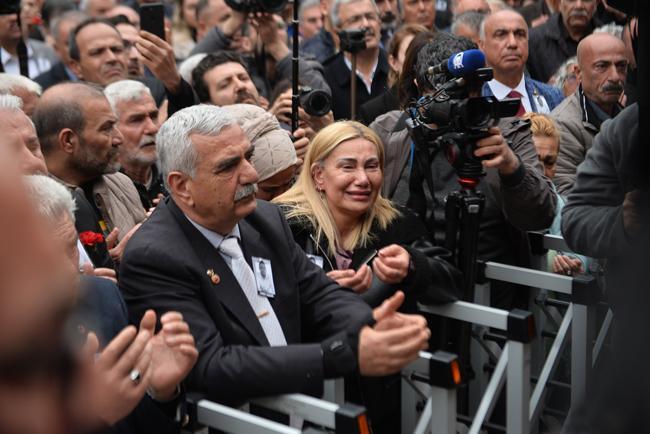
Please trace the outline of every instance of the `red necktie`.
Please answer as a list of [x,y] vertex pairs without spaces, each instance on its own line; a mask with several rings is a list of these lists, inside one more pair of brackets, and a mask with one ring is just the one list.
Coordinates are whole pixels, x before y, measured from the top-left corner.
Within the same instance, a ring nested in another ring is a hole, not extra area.
[[511,90],[507,95],[508,98],[513,98],[520,99],[520,103],[518,111],[516,115],[518,117],[519,117],[523,116],[526,112],[522,102],[521,101],[522,94],[519,92],[515,90]]

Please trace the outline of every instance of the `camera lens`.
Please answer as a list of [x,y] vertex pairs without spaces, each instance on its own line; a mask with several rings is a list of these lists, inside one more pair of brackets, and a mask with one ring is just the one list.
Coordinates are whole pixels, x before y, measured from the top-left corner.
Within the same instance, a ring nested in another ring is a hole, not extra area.
[[309,115],[314,116],[324,116],[330,111],[331,101],[330,95],[321,90],[312,90],[305,93],[304,98],[302,96],[301,99],[300,104]]

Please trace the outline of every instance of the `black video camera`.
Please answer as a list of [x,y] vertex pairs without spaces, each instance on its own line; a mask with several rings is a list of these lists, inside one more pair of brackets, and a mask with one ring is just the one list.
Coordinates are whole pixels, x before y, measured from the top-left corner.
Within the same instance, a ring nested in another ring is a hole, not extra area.
[[331,95],[322,90],[316,90],[306,86],[300,88],[299,104],[309,115],[318,117],[326,115],[331,110]]
[[340,41],[340,47],[341,51],[348,52],[354,54],[366,49],[366,45],[365,36],[368,31],[368,28],[360,28],[358,29],[354,29],[342,30],[338,32],[338,36]]
[[[489,135],[488,129],[496,124],[503,117],[511,117],[516,115],[520,104],[520,99],[507,99],[500,101],[493,97],[480,97],[482,85],[493,78],[492,68],[478,68],[459,77],[455,77],[447,72],[434,72],[434,68],[429,68],[429,81],[435,88],[433,94],[422,97],[407,110],[410,116],[408,125],[416,146],[438,149],[444,149],[450,162],[454,167],[460,177],[476,179],[484,174],[480,160],[474,156],[476,141]],[[445,74],[441,81],[440,74]]]
[[234,10],[244,13],[264,12],[269,13],[278,13],[283,11],[287,3],[287,0],[225,0],[226,4]]
[[2,0],[0,3],[0,15],[5,15],[18,14],[20,11],[20,0]]

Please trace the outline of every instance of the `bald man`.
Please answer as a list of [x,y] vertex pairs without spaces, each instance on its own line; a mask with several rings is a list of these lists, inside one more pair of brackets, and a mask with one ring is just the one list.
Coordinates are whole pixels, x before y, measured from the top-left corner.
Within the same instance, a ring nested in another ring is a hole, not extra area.
[[554,180],[560,194],[567,194],[575,183],[577,166],[584,160],[587,150],[591,148],[594,137],[599,131],[602,123],[618,114],[622,108],[620,102],[625,84],[628,64],[624,44],[621,39],[605,33],[597,33],[584,38],[577,48],[579,88],[551,113],[558,125],[561,133],[561,147],[558,159],[557,173]]
[[512,10],[503,10],[486,16],[480,27],[479,36],[479,47],[485,53],[487,65],[493,68],[494,78],[483,86],[483,96],[494,96],[499,100],[506,98],[521,98],[518,117],[528,112],[549,113],[563,100],[562,92],[548,85],[532,79],[524,74],[525,65],[528,58],[528,28],[524,19],[519,13]]
[[[105,268],[114,268],[129,238],[145,218],[145,211],[131,179],[119,172],[118,151],[123,142],[123,135],[117,128],[117,119],[107,99],[99,87],[85,83],[61,83],[48,89],[43,95],[34,113],[33,119],[50,174],[69,188],[72,192],[77,204],[75,216],[77,229],[80,234],[88,231],[105,236],[104,241],[99,243],[92,241],[83,244],[94,265]],[[120,243],[114,247],[116,237]]]

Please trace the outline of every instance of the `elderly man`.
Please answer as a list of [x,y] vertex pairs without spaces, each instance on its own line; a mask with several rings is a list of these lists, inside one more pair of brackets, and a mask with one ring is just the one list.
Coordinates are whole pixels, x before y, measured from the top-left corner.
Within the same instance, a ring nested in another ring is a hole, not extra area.
[[581,39],[587,36],[600,24],[593,18],[598,2],[597,0],[561,0],[559,6],[559,12],[555,13],[543,24],[531,30],[529,43],[530,53],[527,64],[528,70],[533,78],[543,82],[547,82],[563,62],[576,54],[577,46]]
[[79,406],[83,416],[81,422],[90,424],[84,428],[97,428],[115,424],[119,432],[135,434],[144,423],[151,431],[169,433],[180,432],[175,422],[177,402],[167,402],[181,397],[177,387],[191,369],[198,355],[189,328],[178,313],[170,312],[161,317],[162,329],[157,335],[154,331],[156,318],[153,312],[146,313],[140,323],[139,333],[127,323],[126,307],[117,287],[107,280],[84,276],[80,280],[78,269],[77,235],[74,220],[75,203],[69,191],[55,180],[42,175],[25,176],[28,195],[39,215],[42,224],[49,229],[65,265],[62,269],[68,273],[67,283],[80,291],[68,321],[69,327],[79,334],[76,341],[85,345],[76,349],[82,362],[77,373],[77,385],[68,396],[73,406]]
[[[378,10],[373,0],[334,0],[331,9],[330,15],[332,23],[337,31],[363,28],[367,29],[365,36],[365,49],[360,51],[356,55],[356,110],[364,103],[386,91],[389,68],[386,52],[380,46],[381,29]],[[325,63],[325,76],[332,91],[332,109],[335,119],[351,119],[351,54],[346,52],[340,52]]]
[[[65,264],[63,256],[51,238],[50,230],[37,218],[33,205],[28,199],[16,166],[12,160],[11,150],[4,146],[7,135],[3,133],[0,137],[0,202],[11,205],[0,207],[0,301],[0,362],[3,374],[0,378],[0,425],[5,432],[25,432],[43,434],[54,434],[74,432],[70,424],[70,410],[65,399],[69,390],[69,376],[65,364],[60,362],[71,359],[64,335],[64,319],[77,295],[71,285],[64,285],[58,276]],[[0,118],[1,126],[5,118],[4,113]]]
[[13,75],[4,73],[0,73],[0,95],[5,94],[15,95],[22,100],[22,110],[27,116],[31,117],[35,107],[42,93],[42,89],[40,85],[26,77],[18,75]]
[[[96,266],[113,268],[113,260],[119,261],[123,249],[130,236],[144,219],[145,215],[139,196],[129,177],[117,172],[119,168],[118,153],[123,140],[121,133],[116,128],[117,120],[108,101],[100,89],[88,84],[78,83],[65,83],[51,87],[45,92],[34,114],[34,120],[49,172],[72,190],[78,205],[76,224],[82,243]],[[120,240],[120,244],[114,248],[115,239]],[[112,250],[109,258],[107,247]]]
[[22,103],[19,97],[12,95],[0,95],[0,132],[0,148],[9,153],[10,157],[13,161],[18,163],[17,166],[23,174],[46,174],[47,170],[34,125],[21,109]]
[[[149,306],[160,312],[173,307],[182,313],[197,341],[200,355],[196,366],[188,378],[190,388],[205,393],[212,399],[236,405],[255,397],[294,392],[322,394],[323,380],[358,372],[364,375],[384,375],[398,371],[424,348],[430,333],[423,317],[394,313],[403,298],[401,291],[374,312],[355,294],[327,278],[322,270],[313,264],[293,241],[286,221],[277,206],[255,199],[257,175],[249,160],[254,151],[243,131],[225,109],[200,104],[181,111],[163,123],[157,138],[162,170],[170,193],[129,243],[120,270],[120,286],[132,316],[137,319]],[[252,266],[262,260],[268,264],[273,278],[272,291],[261,295],[257,290]]]
[[483,86],[483,96],[489,96],[493,95],[500,100],[507,98],[520,98],[521,101],[517,117],[529,112],[548,113],[562,101],[564,95],[557,89],[527,77],[524,72],[527,59],[529,55],[528,48],[528,28],[524,19],[519,13],[511,10],[504,10],[488,15],[481,24],[479,46],[486,56],[487,65],[493,68],[494,78]]
[[131,178],[139,194],[143,207],[149,209],[156,205],[162,196],[166,194],[162,178],[156,165],[158,158],[156,150],[155,137],[159,128],[159,112],[148,88],[140,82],[129,80],[123,80],[111,84],[105,88],[104,92],[118,120],[117,127],[123,137],[118,158],[122,172]]
[[586,153],[591,147],[595,136],[600,130],[601,124],[606,120],[616,116],[622,108],[619,102],[625,86],[628,61],[625,55],[625,45],[620,39],[605,33],[597,33],[584,38],[578,46],[578,77],[580,84],[578,89],[552,112],[552,116],[557,123],[561,134],[561,145],[558,161],[557,173],[554,180],[559,192],[566,196],[575,183],[577,167],[585,158]]

